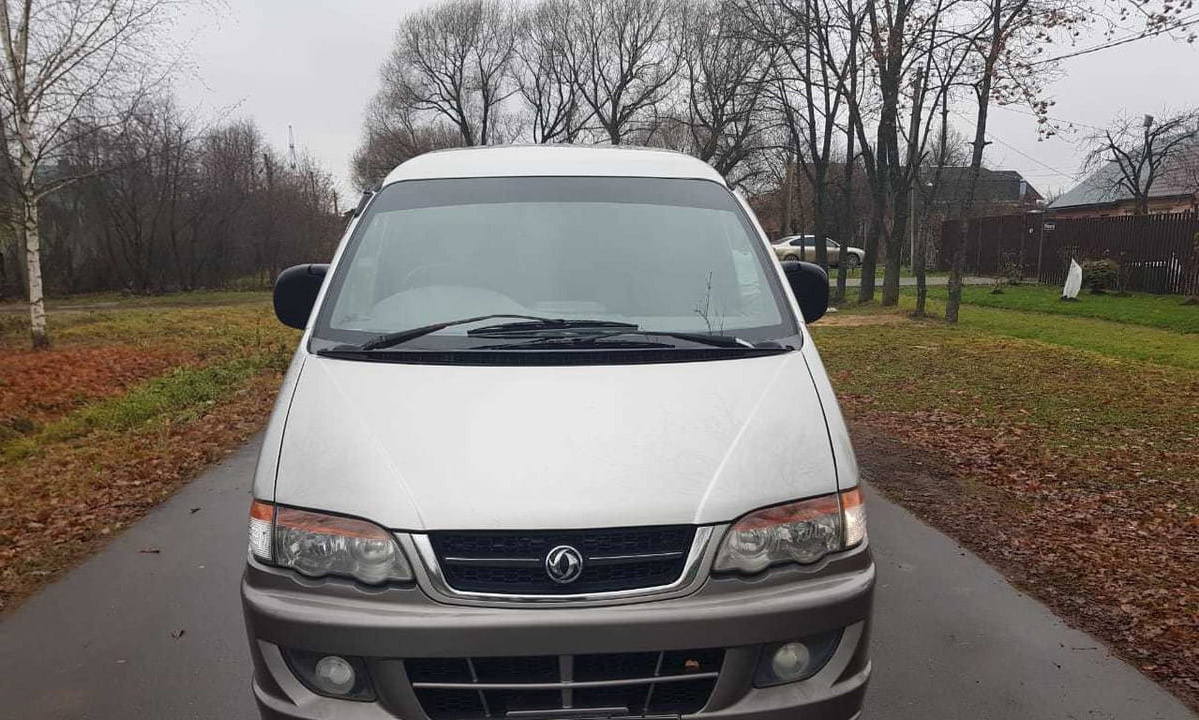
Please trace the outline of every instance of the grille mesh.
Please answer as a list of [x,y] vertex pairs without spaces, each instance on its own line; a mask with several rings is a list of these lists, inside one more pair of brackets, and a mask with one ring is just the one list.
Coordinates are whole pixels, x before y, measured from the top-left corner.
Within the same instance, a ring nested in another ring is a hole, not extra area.
[[[450,587],[462,591],[510,594],[569,594],[617,591],[669,585],[677,580],[683,571],[695,532],[691,526],[665,526],[661,527],[607,529],[578,531],[440,532],[430,533],[429,539],[443,574]],[[578,550],[583,559],[583,571],[573,583],[561,584],[550,579],[545,569],[545,556],[558,545],[568,545]]]
[[601,709],[614,715],[631,716],[697,713],[705,706],[714,686],[724,657],[723,648],[674,651],[579,655],[442,659],[438,658],[406,659],[403,664],[424,711],[433,720],[479,720],[485,718],[502,718],[509,712]]

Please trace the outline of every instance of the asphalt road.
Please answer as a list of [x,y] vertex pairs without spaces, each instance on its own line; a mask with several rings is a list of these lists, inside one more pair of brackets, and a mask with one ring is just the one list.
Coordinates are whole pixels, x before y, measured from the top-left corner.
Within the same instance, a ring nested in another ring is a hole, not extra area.
[[[147,720],[256,718],[248,686],[249,668],[237,591],[245,550],[245,524],[255,452],[249,445],[199,478],[81,566],[0,621],[0,717],[21,720],[45,718]],[[1194,718],[1183,706],[1086,635],[1066,627],[1044,607],[1013,589],[983,562],[893,504],[869,494],[870,532],[879,567],[873,656],[876,669],[867,700],[866,720],[1119,719],[1149,720]]]

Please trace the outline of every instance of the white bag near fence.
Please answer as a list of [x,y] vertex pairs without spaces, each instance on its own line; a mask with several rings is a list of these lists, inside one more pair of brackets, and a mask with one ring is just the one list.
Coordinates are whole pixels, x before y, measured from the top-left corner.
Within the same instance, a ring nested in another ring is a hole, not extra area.
[[1081,266],[1072,258],[1064,287],[1062,297],[1071,300],[1076,299],[1081,288],[1083,275]]

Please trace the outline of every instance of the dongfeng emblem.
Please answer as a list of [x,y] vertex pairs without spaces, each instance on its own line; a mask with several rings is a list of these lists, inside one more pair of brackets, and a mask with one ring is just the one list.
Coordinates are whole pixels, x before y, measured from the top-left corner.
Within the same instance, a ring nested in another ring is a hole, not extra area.
[[552,581],[561,584],[567,584],[576,580],[580,575],[583,569],[583,558],[580,552],[573,547],[566,545],[561,545],[550,550],[545,559],[545,567],[547,574]]

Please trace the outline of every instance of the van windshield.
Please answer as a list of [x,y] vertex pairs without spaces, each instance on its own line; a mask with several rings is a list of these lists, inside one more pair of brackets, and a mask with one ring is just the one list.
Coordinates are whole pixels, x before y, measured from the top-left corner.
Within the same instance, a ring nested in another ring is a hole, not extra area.
[[[603,177],[527,177],[407,181],[386,186],[368,206],[341,258],[314,328],[314,338],[358,344],[371,337],[476,316],[504,314],[631,323],[646,331],[730,334],[754,343],[795,334],[796,328],[784,306],[780,283],[749,220],[730,191],[711,181]],[[468,324],[448,327],[411,344],[424,348],[469,348],[479,345]]]

